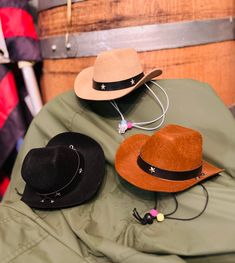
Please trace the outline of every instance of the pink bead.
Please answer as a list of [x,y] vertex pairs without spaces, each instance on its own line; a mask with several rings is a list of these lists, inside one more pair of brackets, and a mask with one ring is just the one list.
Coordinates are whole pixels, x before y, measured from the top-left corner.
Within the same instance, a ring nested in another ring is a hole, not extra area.
[[130,129],[133,127],[131,122],[127,122],[127,126],[129,130]]
[[159,212],[155,209],[151,209],[149,213],[154,217],[156,217],[158,213]]

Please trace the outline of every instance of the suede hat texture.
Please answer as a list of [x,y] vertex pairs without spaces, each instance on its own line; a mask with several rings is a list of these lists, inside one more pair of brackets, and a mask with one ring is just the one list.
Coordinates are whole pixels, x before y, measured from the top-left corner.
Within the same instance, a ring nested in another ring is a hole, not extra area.
[[141,134],[136,134],[125,139],[118,149],[116,154],[115,163],[115,167],[120,176],[122,177],[130,183],[142,189],[161,192],[177,192],[182,191],[212,176],[217,174],[223,170],[212,165],[202,159],[202,136],[198,131],[177,125],[170,124],[166,126],[153,134],[152,136]]
[[57,209],[75,206],[84,203],[94,196],[98,190],[102,182],[105,171],[105,160],[103,151],[100,145],[93,139],[85,135],[72,132],[64,132],[66,133],[61,133],[52,138],[45,147],[31,149],[27,154],[23,162],[21,173],[26,185],[22,197],[22,201],[33,208],[42,209]]
[[143,69],[139,60],[137,53],[134,49],[129,48],[127,49],[117,49],[100,53],[96,59],[93,67],[89,67],[81,71],[77,76],[74,84],[74,88],[76,95],[82,99],[91,100],[107,100],[116,99],[124,96],[131,92],[145,83],[158,76],[163,72],[159,69],[155,69],[151,71],[146,74],[143,73]]

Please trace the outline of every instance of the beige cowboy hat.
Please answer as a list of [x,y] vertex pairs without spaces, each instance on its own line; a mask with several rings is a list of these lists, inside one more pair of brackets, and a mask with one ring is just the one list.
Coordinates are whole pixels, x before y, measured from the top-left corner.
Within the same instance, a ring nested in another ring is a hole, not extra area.
[[81,71],[77,76],[74,84],[74,88],[76,95],[82,99],[91,100],[110,100],[119,98],[124,96],[131,92],[145,83],[158,76],[163,72],[159,69],[155,69],[144,75],[143,69],[139,60],[137,53],[134,49],[129,48],[127,49],[118,49],[100,53],[97,57],[93,67],[89,67]]

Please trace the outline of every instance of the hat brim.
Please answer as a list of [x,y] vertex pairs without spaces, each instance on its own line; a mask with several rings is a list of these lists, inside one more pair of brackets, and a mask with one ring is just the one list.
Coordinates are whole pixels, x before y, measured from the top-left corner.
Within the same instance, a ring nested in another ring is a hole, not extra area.
[[70,207],[82,204],[90,199],[95,195],[99,188],[102,182],[105,172],[105,160],[103,151],[100,145],[96,141],[89,137],[85,135],[77,133],[69,132],[65,132],[57,135],[50,140],[46,147],[58,145],[73,145],[84,157],[84,171],[81,175],[81,178],[74,184],[76,184],[72,189],[72,190],[65,194],[60,197],[54,199],[54,203],[46,202],[41,202],[42,198],[31,187],[26,184],[25,189],[23,193],[22,200],[24,202],[28,205],[33,208],[42,209],[58,209]]
[[153,70],[148,73],[142,78],[133,86],[132,87],[118,90],[110,91],[103,91],[97,90],[93,88],[93,73],[94,69],[92,66],[81,71],[77,76],[75,80],[74,87],[75,92],[78,97],[82,99],[89,100],[101,101],[102,100],[110,100],[120,98],[126,95],[131,92],[145,83],[162,74],[162,71],[159,69],[155,69]]
[[146,143],[150,136],[141,134],[137,134],[132,136],[128,138],[122,143],[117,151],[115,161],[115,167],[119,175],[127,181],[133,185],[145,190],[163,192],[179,192],[187,189],[212,176],[217,174],[224,170],[219,168],[218,168],[203,160],[202,168],[202,172],[204,175],[197,178],[193,178],[188,180],[178,181],[168,180],[153,176],[145,172],[138,166],[137,162],[137,158],[140,152],[141,147]]

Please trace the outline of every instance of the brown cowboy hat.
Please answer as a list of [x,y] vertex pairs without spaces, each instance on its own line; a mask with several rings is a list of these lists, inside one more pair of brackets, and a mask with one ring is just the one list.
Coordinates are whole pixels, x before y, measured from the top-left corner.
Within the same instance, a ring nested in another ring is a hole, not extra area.
[[151,136],[140,134],[134,135],[126,139],[120,146],[116,154],[115,165],[117,171],[121,177],[122,177],[130,183],[138,187],[146,190],[164,192],[177,192],[182,191],[212,176],[217,174],[223,170],[212,165],[202,159],[202,137],[200,133],[194,130],[184,127],[176,125],[168,125],[155,133]]
[[100,53],[97,57],[93,67],[90,67],[83,70],[77,75],[74,86],[74,89],[77,96],[83,99],[92,100],[107,100],[116,99],[124,96],[145,83],[158,76],[163,72],[159,69],[155,69],[146,74],[143,73],[143,69],[140,63],[137,53],[134,49],[118,49]]

